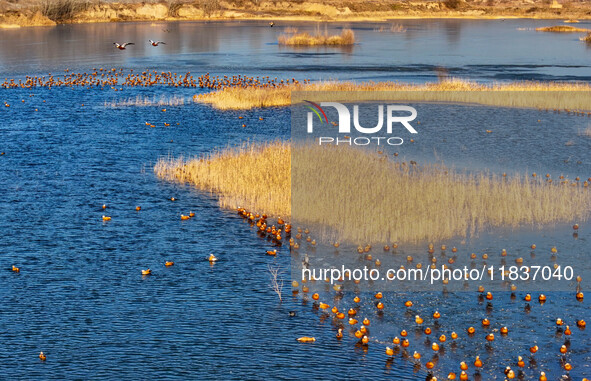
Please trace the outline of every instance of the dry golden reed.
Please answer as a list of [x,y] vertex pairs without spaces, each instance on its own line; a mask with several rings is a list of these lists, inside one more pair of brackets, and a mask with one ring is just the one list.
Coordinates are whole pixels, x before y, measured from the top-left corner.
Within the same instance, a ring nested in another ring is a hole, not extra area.
[[306,32],[300,33],[289,33],[283,34],[278,37],[278,42],[280,45],[301,46],[334,46],[353,45],[355,42],[355,33],[350,29],[343,29],[339,35],[329,35],[326,33],[323,34],[318,32],[313,35]]
[[250,144],[216,151],[204,156],[192,158],[160,159],[157,163],[154,170],[158,177],[169,180],[193,184],[199,189],[214,192],[219,195],[220,205],[224,207],[234,208],[240,206],[249,210],[266,211],[274,215],[285,216],[290,215],[290,192],[291,188],[290,163],[290,147],[285,143],[276,142],[259,146]]
[[184,159],[160,159],[155,167],[155,172],[160,178],[192,184],[201,189],[216,192],[223,207],[244,207],[250,210],[271,215],[294,218],[296,222],[318,227],[330,232],[330,239],[359,243],[436,241],[458,236],[463,237],[488,227],[505,227],[538,226],[550,223],[586,219],[591,207],[591,194],[587,188],[537,180],[525,175],[504,177],[487,173],[471,174],[458,172],[440,165],[416,166],[393,161],[378,153],[347,147],[304,145],[291,146],[281,141],[260,145],[251,145],[219,151],[200,158]]
[[587,32],[591,31],[589,29],[573,27],[573,26],[560,25],[558,26],[542,27],[536,28],[536,31],[547,32],[561,32],[565,33],[578,32]]
[[210,104],[217,109],[248,109],[260,107],[278,107],[298,103],[305,99],[313,99],[317,101],[413,101],[474,103],[494,106],[554,109],[587,110],[591,108],[591,85],[584,83],[540,82],[518,82],[483,84],[453,78],[434,83],[417,84],[394,82],[337,82],[301,83],[272,87],[257,86],[241,87],[226,87],[219,90],[196,96],[195,101]]

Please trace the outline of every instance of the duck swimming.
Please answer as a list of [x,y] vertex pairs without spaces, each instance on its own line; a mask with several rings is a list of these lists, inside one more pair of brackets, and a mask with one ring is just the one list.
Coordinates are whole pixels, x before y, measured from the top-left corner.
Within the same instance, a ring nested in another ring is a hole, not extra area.
[[483,366],[483,362],[480,360],[479,356],[476,356],[476,358],[474,364],[475,367],[479,368]]

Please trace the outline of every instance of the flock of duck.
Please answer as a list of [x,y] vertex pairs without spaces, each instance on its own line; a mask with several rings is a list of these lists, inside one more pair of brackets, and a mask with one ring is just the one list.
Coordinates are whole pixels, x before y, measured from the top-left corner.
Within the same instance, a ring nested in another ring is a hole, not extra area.
[[[253,88],[274,88],[301,83],[295,79],[279,79],[279,77],[234,75],[230,76],[211,76],[209,72],[195,78],[188,72],[184,74],[175,73],[170,71],[166,72],[153,70],[144,70],[137,73],[132,69],[125,71],[121,68],[117,69],[93,68],[90,72],[74,73],[66,68],[63,74],[55,74],[49,73],[44,76],[26,76],[22,79],[12,79],[6,78],[0,84],[0,88],[36,88],[73,87],[94,88],[139,87],[164,86],[173,87],[220,89],[232,87]],[[309,83],[309,79],[302,82]]]
[[[292,282],[294,294],[303,294],[303,300],[312,299],[314,309],[322,312],[322,319],[330,318],[334,325],[336,340],[345,340],[347,336],[365,350],[374,345],[381,347],[387,362],[399,355],[428,371],[428,379],[434,381],[438,379],[461,380],[478,379],[480,370],[488,365],[477,355],[470,361],[461,361],[456,368],[446,372],[438,368],[438,361],[444,354],[443,348],[447,342],[463,340],[463,332],[470,337],[478,333],[474,326],[464,327],[461,331],[442,334],[432,340],[430,347],[433,355],[425,354],[409,336],[409,332],[418,331],[428,339],[434,330],[426,325],[424,316],[428,315],[438,322],[446,317],[438,311],[421,312],[415,311],[414,323],[402,330],[386,346],[374,339],[370,333],[371,321],[368,317],[360,318],[358,314],[370,312],[361,307],[361,297],[356,295],[349,301],[330,303],[323,302],[319,293],[310,294],[309,283],[317,280],[305,280]],[[24,81],[5,80],[0,87],[5,88],[64,87],[76,87],[154,86],[195,87],[215,89],[230,87],[276,87],[299,82],[295,79],[281,80],[267,76],[258,77],[240,76],[212,76],[208,73],[195,79],[190,73],[181,75],[170,72],[144,71],[136,74],[131,70],[127,74],[123,70],[98,68],[89,73],[70,73],[68,69],[63,76],[26,77]],[[291,250],[298,250],[305,245],[316,246],[316,241],[311,238],[309,229],[298,228],[292,236],[292,226],[281,218],[272,221],[267,215],[251,212],[239,207],[238,214],[256,229],[258,235],[266,239],[274,246],[274,250],[267,250],[265,254],[274,257],[278,255],[278,248],[287,242]],[[582,330],[587,326],[583,317],[570,323],[557,316],[555,323],[557,332],[565,338],[564,342],[556,351],[562,369],[568,373],[577,365],[568,361],[570,350],[570,338],[576,336],[576,331],[570,328],[575,326]],[[519,355],[512,364],[506,364],[503,376],[507,379],[524,378],[527,366],[523,356]],[[375,313],[385,310],[384,292],[377,292],[371,298]],[[357,247],[357,252],[377,265],[379,260],[372,257],[370,245]],[[560,175],[559,181],[565,184],[588,186],[591,180],[581,181],[578,177],[572,182]],[[493,294],[479,286],[478,293],[479,300],[493,301]],[[340,300],[344,297],[344,284],[337,284],[332,288]],[[411,310],[415,304],[412,300],[406,300],[403,305],[393,308]],[[497,338],[493,332],[483,335],[483,340],[492,344]],[[318,341],[314,336],[303,336],[296,339],[303,343]],[[497,331],[503,336],[510,335],[510,327],[500,326]],[[574,296],[579,302],[584,300],[583,291],[578,287]],[[526,349],[532,357],[540,349],[536,344]],[[535,378],[542,381],[550,379],[542,370]],[[180,220],[189,220],[196,215],[192,212],[180,216]],[[491,327],[491,321],[486,318],[478,323],[483,327]],[[213,264],[219,260],[213,253],[205,259]],[[150,268],[141,270],[141,276],[150,276],[152,272]],[[536,297],[539,303],[546,302],[546,296],[541,294]],[[384,251],[395,250],[397,243],[384,247]],[[101,220],[107,223],[111,220],[111,216],[103,215]],[[532,296],[528,294],[522,299],[527,303],[532,301]],[[115,46],[121,50],[133,43],[126,43]],[[38,358],[44,362],[47,356],[41,351]],[[174,266],[174,261],[166,260],[164,266]],[[12,271],[19,274],[20,268],[13,265]],[[309,259],[306,255],[302,265],[309,265]],[[149,41],[154,46],[164,43],[160,41]],[[546,173],[545,182],[552,182],[550,175]],[[435,248],[430,244],[427,251],[432,254]],[[511,298],[516,298],[515,293],[511,291]],[[339,243],[333,243],[335,248],[339,247]],[[534,172],[532,178],[539,178]],[[137,206],[136,211],[141,211],[141,207]],[[470,369],[477,371],[471,375]],[[11,106],[5,102],[6,108]],[[573,229],[578,230],[577,224]]]
[[[331,318],[336,330],[336,340],[343,340],[348,336],[352,337],[356,345],[360,346],[366,350],[371,346],[382,346],[387,361],[399,356],[412,362],[419,368],[424,367],[428,372],[428,379],[433,381],[438,379],[459,380],[479,379],[479,370],[487,366],[483,359],[477,356],[471,361],[459,362],[457,370],[452,370],[443,375],[443,370],[438,368],[438,360],[446,353],[443,349],[446,342],[462,340],[462,331],[471,336],[476,335],[476,328],[472,326],[464,328],[458,333],[453,331],[433,339],[430,346],[433,356],[426,360],[430,356],[417,347],[424,344],[410,341],[409,332],[418,331],[428,339],[433,332],[432,328],[425,325],[424,312],[415,311],[414,323],[400,331],[399,335],[391,338],[391,343],[385,346],[370,335],[371,320],[367,318],[359,319],[358,314],[368,312],[361,305],[361,298],[357,296],[353,297],[350,303],[337,302],[332,305],[321,300],[320,294],[314,292],[311,296],[314,309],[322,312],[322,319]],[[266,214],[254,213],[239,207],[236,212],[254,228],[259,236],[267,239],[275,249],[266,251],[266,255],[274,257],[278,255],[278,250],[285,242],[296,252],[307,245],[312,248],[318,244],[311,238],[309,229],[298,228],[292,236],[292,226],[280,217],[272,221]],[[570,324],[559,317],[555,319],[557,332],[565,337],[565,341],[557,350],[562,368],[567,372],[571,371],[576,365],[567,360],[570,350],[570,338],[577,335],[570,327],[573,325],[584,330],[586,323],[583,317]],[[199,85],[204,87],[233,86],[240,83],[240,76],[218,78],[200,77]],[[504,375],[506,379],[525,378],[523,371],[527,366],[522,356],[517,356],[515,363],[506,365]],[[304,294],[303,299],[308,300],[311,294],[309,283],[317,280],[304,279],[300,282],[294,281],[292,285],[294,294]],[[383,292],[377,292],[373,297],[374,313],[383,312],[386,307]],[[364,258],[379,267],[379,259],[373,259],[371,245],[357,247],[357,253],[362,254]],[[493,300],[493,294],[480,285],[478,292],[478,299],[489,301]],[[344,295],[344,283],[334,285],[333,289],[340,300]],[[304,336],[296,339],[300,342],[317,342],[316,336]],[[542,176],[532,172],[532,178],[552,182],[550,174]],[[415,304],[412,300],[406,300],[403,306],[393,307],[411,310]],[[510,328],[506,326],[498,327],[499,334],[503,336],[510,335]],[[430,313],[433,319],[438,322],[446,318],[438,311]],[[491,332],[482,337],[486,342],[491,343],[498,338]],[[571,184],[580,184],[586,187],[591,181],[591,177],[583,182],[578,176]],[[398,244],[394,243],[383,247],[384,252],[397,250]],[[180,215],[180,220],[189,220],[195,217],[195,212]],[[584,297],[582,290],[578,287],[575,296],[577,300],[583,301]],[[204,259],[213,264],[220,259],[213,254]],[[152,276],[152,269],[141,269],[141,276]],[[538,345],[533,345],[528,349],[532,356],[539,350]],[[538,374],[539,381],[547,380],[548,376],[543,371]],[[485,318],[479,324],[488,328],[492,322]],[[101,221],[108,223],[113,218],[103,213]],[[537,298],[539,303],[544,303],[547,297],[541,293]],[[153,73],[158,80],[174,77]],[[117,71],[110,70],[105,76],[117,77]],[[432,255],[435,249],[433,244],[429,244],[427,252]],[[165,260],[164,267],[174,266],[174,261]],[[528,294],[522,299],[527,303],[532,301],[532,296]],[[572,182],[560,175],[559,180],[565,184]],[[309,259],[306,254],[302,266],[309,266]],[[41,351],[38,358],[44,362],[47,356]],[[20,268],[13,265],[12,272],[20,273]],[[334,248],[339,249],[340,243],[333,243]],[[576,224],[572,227],[576,232],[580,227]],[[508,254],[504,249],[500,256],[504,257]],[[136,206],[135,211],[140,212],[142,206]],[[457,248],[453,247],[450,252],[457,253]],[[470,375],[470,369],[476,370],[475,374]],[[406,261],[412,262],[413,258],[409,256]],[[103,211],[107,210],[107,205],[102,205]],[[556,254],[556,248],[552,247],[552,253]],[[475,259],[476,254],[472,254],[470,259]],[[515,298],[515,293],[511,292],[511,298]],[[448,249],[443,245],[442,252]],[[536,246],[532,244],[531,249],[535,250]],[[150,75],[146,71],[141,75]],[[171,201],[177,200],[172,196]]]
[[[510,327],[503,325],[493,329],[491,319],[485,318],[475,324],[456,331],[441,334],[431,339],[431,334],[443,327],[442,322],[446,317],[440,311],[417,311],[415,304],[411,299],[404,301],[403,305],[389,307],[395,309],[408,311],[407,315],[414,314],[414,322],[410,323],[386,344],[370,335],[371,320],[367,317],[359,318],[360,314],[383,314],[386,304],[383,292],[377,292],[368,298],[372,300],[362,305],[362,299],[358,293],[347,302],[344,292],[345,283],[342,278],[332,288],[335,294],[333,304],[322,301],[319,292],[314,292],[310,297],[312,284],[329,280],[321,279],[305,279],[292,281],[292,291],[294,295],[302,294],[304,303],[311,299],[314,310],[319,311],[321,320],[331,320],[334,328],[336,340],[344,340],[348,335],[356,345],[366,351],[372,346],[380,347],[384,354],[385,360],[389,363],[397,356],[412,362],[416,370],[423,368],[427,371],[427,380],[434,381],[439,379],[452,380],[478,380],[482,378],[480,371],[490,365],[497,366],[502,364],[487,364],[480,356],[475,355],[472,360],[458,363],[457,368],[444,371],[437,364],[445,354],[445,345],[451,341],[455,347],[458,342],[478,335],[477,325],[482,326],[484,330],[482,340],[490,346],[499,336],[506,337],[511,335]],[[271,241],[273,245],[281,245],[283,230],[293,255],[297,255],[297,250],[306,246],[311,248],[316,246],[316,241],[311,238],[309,229],[296,228],[295,234],[291,236],[291,226],[279,218],[276,225],[270,223],[267,215],[250,212],[243,208],[238,208],[236,212],[255,229],[259,235]],[[575,326],[582,331],[586,326],[586,322],[582,317],[569,323],[558,316],[555,321],[556,335],[564,336],[564,342],[555,349],[561,368],[566,372],[561,379],[571,379],[567,374],[578,365],[570,362],[571,340],[578,334],[570,327]],[[529,368],[525,359],[525,352],[529,352],[530,364],[535,364],[535,355],[540,349],[534,342],[519,355],[515,356],[515,362],[504,364],[504,373],[500,376],[506,380],[536,377],[538,381],[548,381],[550,376],[543,371],[538,371],[537,376],[525,371]],[[486,302],[487,310],[492,310],[493,293],[479,285],[477,299]],[[363,260],[368,260],[379,266],[378,259],[373,259],[371,245],[357,247],[357,252],[363,255]],[[578,275],[576,293],[572,296],[583,303],[584,295],[580,285],[582,279]],[[301,336],[296,341],[303,343],[312,343],[317,342],[316,336]],[[527,310],[533,298],[531,294],[526,294],[523,298]],[[383,247],[384,252],[393,251],[399,247],[397,243]],[[547,295],[539,294],[536,299],[542,306],[547,300]],[[425,341],[410,339],[409,332],[424,337]],[[306,253],[302,264],[305,268],[310,265],[310,259]],[[430,256],[435,252],[434,244],[429,244],[427,250]],[[430,315],[433,328],[427,324],[423,314]],[[511,299],[517,298],[513,285],[510,294]],[[423,347],[428,343],[431,350],[425,353]],[[575,224],[573,228],[576,236],[580,225]],[[507,257],[507,251],[502,249],[501,258]],[[340,243],[331,243],[336,249],[340,248]],[[556,247],[552,247],[551,251],[554,256],[557,252]],[[266,253],[275,256],[277,249]],[[365,305],[370,305],[373,311],[367,311]],[[442,244],[442,253],[449,249]],[[453,247],[450,252],[457,253],[458,249]],[[472,253],[470,258],[475,260],[476,254]],[[530,248],[535,251],[536,245],[532,244]],[[412,262],[413,258],[409,256],[407,260]],[[488,259],[488,255],[484,254],[483,259]],[[581,381],[589,381],[586,377]]]
[[[286,86],[292,84],[299,84],[300,82],[294,78],[290,79],[280,79],[277,77],[272,78],[269,76],[246,76],[240,75],[226,76],[211,76],[209,72],[204,75],[198,77],[199,87],[219,90],[219,89],[236,87],[247,88],[274,88]],[[310,80],[306,79],[301,82],[306,84],[310,83]]]
[[[181,213],[180,218],[183,221],[185,221],[195,217],[195,213],[191,211],[186,215]],[[149,268],[147,269],[141,269],[141,276],[147,276],[152,274],[152,270]],[[210,254],[206,259],[211,263],[215,263],[218,259],[214,254]],[[164,263],[165,267],[170,267],[175,265],[174,261],[166,260]],[[102,221],[107,222],[112,220],[112,217],[107,215],[102,215]],[[141,211],[141,206],[136,206],[135,211]],[[103,204],[101,209],[106,210],[107,209],[107,205]],[[171,196],[170,201],[175,202],[176,198]],[[15,267],[13,265],[13,272]]]
[[[120,50],[125,50],[127,46],[131,45],[135,45],[133,42],[129,42],[121,43],[114,42],[115,47]],[[156,47],[160,45],[161,44],[165,45],[166,43],[162,41],[155,41],[150,39],[150,40],[147,41],[151,44],[149,45]]]
[[[428,371],[427,380],[436,381],[438,377],[449,380],[467,380],[471,378],[470,369],[475,370],[474,379],[480,379],[479,370],[487,365],[477,354],[472,361],[463,361],[457,364],[457,370],[452,370],[443,375],[443,370],[438,368],[438,361],[446,353],[443,349],[446,342],[450,341],[455,342],[462,340],[464,336],[473,337],[477,331],[474,326],[466,327],[459,332],[453,331],[429,340],[433,331],[422,316],[426,312],[420,312],[413,309],[415,303],[411,300],[406,300],[402,306],[396,306],[392,308],[410,310],[414,315],[414,324],[410,324],[391,339],[391,343],[383,348],[383,343],[372,338],[370,333],[371,321],[368,317],[360,318],[360,313],[382,313],[385,308],[384,293],[376,292],[371,298],[374,311],[368,311],[361,307],[362,300],[359,295],[354,296],[349,303],[337,302],[333,305],[322,301],[319,293],[315,292],[310,296],[309,283],[319,281],[312,279],[304,279],[300,282],[294,280],[292,284],[294,296],[302,292],[304,301],[312,299],[314,309],[322,312],[322,319],[331,318],[336,332],[336,340],[344,340],[346,335],[350,335],[356,344],[366,350],[371,346],[382,347],[386,361],[390,361],[398,355],[414,363],[415,368],[423,367]],[[250,212],[243,208],[238,208],[236,212],[254,228],[259,236],[267,239],[276,248],[265,253],[274,257],[284,242],[288,242],[291,250],[296,251],[305,244],[316,246],[316,241],[311,238],[309,229],[296,228],[296,234],[292,236],[292,226],[280,217],[272,221],[267,215]],[[565,339],[563,344],[556,349],[562,367],[567,373],[576,366],[568,361],[572,337],[577,336],[567,321],[557,316],[555,322],[557,334],[563,335]],[[527,366],[523,356],[519,355],[514,363],[505,365],[504,379],[525,378],[523,371]],[[412,342],[408,332],[419,332],[429,342],[432,355],[422,352],[418,346],[425,343]],[[491,291],[486,292],[483,286],[478,286],[478,299],[488,301],[487,308],[493,308],[491,302],[494,297]],[[364,259],[376,262],[371,255],[371,245],[357,247],[357,252],[364,255]],[[430,314],[435,325],[440,329],[445,316],[437,310]],[[337,284],[332,288],[338,297],[334,300],[342,300],[344,296],[344,284]],[[314,336],[297,337],[297,341],[304,343],[318,341]],[[497,330],[501,336],[509,336],[511,329],[506,326],[502,326]],[[482,337],[490,344],[496,340],[495,334],[491,332]],[[574,298],[581,302],[584,300],[584,294],[578,286]],[[586,327],[586,322],[582,318],[572,323],[582,330]],[[540,349],[535,343],[527,349],[532,357]],[[384,252],[396,250],[399,244],[394,243],[383,247]],[[487,317],[478,323],[484,328],[489,328],[492,323]],[[180,215],[181,220],[188,220],[196,216],[194,212]],[[541,371],[536,378],[540,381],[545,381],[549,379],[545,372]],[[219,260],[213,253],[206,258],[212,264]],[[150,269],[141,270],[141,276],[148,276],[153,273]],[[546,300],[546,295],[540,294],[537,299],[542,305]],[[109,215],[102,215],[102,220],[106,223],[112,219]],[[524,298],[525,303],[532,301],[532,296],[528,293]],[[429,244],[427,252],[433,254],[435,245]],[[309,259],[307,254],[301,265],[309,266]],[[169,267],[174,265],[174,261],[166,260],[164,266]],[[38,358],[44,362],[47,357],[42,351]],[[17,274],[21,270],[13,265],[11,270]],[[580,226],[576,224],[572,227],[576,232]],[[135,211],[140,212],[142,206],[136,206]],[[334,248],[339,248],[340,243],[333,243]],[[103,204],[102,210],[107,211],[107,205]],[[442,252],[446,250],[447,246],[441,245]],[[506,250],[502,250],[501,256],[506,256]],[[558,252],[554,246],[551,253]],[[515,293],[511,292],[511,298],[515,298]],[[532,244],[531,249],[535,250],[536,246]],[[457,253],[455,246],[451,251]],[[581,381],[589,381],[586,377]],[[177,200],[172,196],[171,201]]]

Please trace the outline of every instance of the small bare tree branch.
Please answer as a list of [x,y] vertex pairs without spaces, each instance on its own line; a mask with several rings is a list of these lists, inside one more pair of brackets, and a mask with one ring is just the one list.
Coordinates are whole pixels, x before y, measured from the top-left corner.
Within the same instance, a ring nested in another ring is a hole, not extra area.
[[278,296],[280,301],[281,303],[282,301],[283,278],[282,280],[280,276],[281,272],[279,267],[273,267],[270,265],[268,265],[268,269],[270,274],[271,283],[271,287]]

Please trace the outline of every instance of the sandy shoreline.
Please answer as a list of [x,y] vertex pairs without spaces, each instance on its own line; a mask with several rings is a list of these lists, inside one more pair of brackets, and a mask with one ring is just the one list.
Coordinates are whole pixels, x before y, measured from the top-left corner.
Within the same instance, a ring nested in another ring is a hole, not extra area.
[[[216,2],[208,7],[207,2],[195,3],[164,2],[160,3],[86,3],[82,5],[74,0],[54,0],[44,5],[26,4],[13,5],[0,2],[0,28],[13,28],[33,26],[50,26],[59,24],[76,23],[185,21],[231,21],[244,20],[342,22],[382,22],[399,19],[484,19],[488,20],[525,18],[530,19],[591,19],[591,5],[570,5],[555,9],[547,5],[538,7],[531,4],[515,2],[512,6],[499,5],[488,6],[462,2],[455,9],[451,9],[450,0],[442,2],[432,2],[426,1],[393,3],[382,1],[372,3],[335,1],[331,2],[304,1],[300,2],[261,2],[254,6],[243,3]],[[48,8],[48,4],[55,4],[53,9]]]

